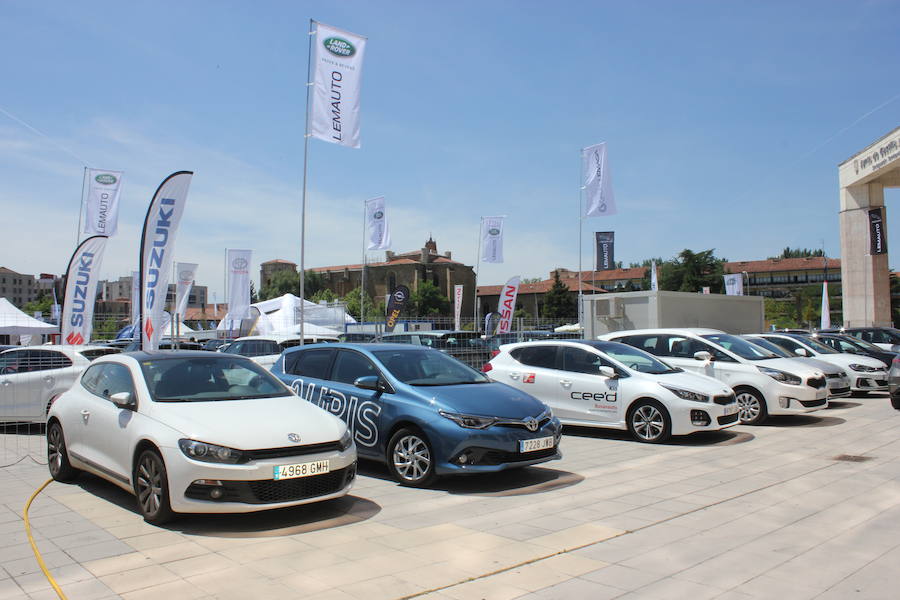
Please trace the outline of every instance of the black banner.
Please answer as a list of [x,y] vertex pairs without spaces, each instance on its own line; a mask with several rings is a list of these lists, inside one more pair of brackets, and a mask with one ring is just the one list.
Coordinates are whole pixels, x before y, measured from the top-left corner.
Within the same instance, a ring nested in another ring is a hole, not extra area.
[[887,253],[887,242],[884,227],[884,222],[883,207],[868,210],[870,230],[870,254],[874,255]]
[[410,292],[406,286],[401,285],[396,287],[390,296],[387,312],[387,319],[385,329],[385,333],[391,333],[395,328],[399,315],[409,299]]
[[614,232],[595,232],[596,248],[596,270],[610,270],[615,269],[614,250]]

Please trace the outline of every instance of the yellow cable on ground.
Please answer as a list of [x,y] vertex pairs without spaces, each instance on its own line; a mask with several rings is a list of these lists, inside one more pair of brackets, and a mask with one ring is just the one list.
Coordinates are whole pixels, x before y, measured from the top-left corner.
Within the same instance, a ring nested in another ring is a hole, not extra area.
[[28,513],[30,506],[39,493],[51,483],[54,479],[49,479],[34,492],[27,502],[24,508],[23,515],[27,536],[41,570],[46,577],[56,593],[60,600],[67,600],[67,598],[49,571],[37,547],[32,535],[29,517]]

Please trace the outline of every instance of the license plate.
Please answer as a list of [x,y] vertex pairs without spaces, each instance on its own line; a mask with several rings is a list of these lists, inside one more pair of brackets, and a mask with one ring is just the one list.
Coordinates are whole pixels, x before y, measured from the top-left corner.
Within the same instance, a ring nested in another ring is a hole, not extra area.
[[306,477],[330,472],[330,464],[329,460],[320,460],[311,462],[274,466],[274,479],[279,480]]
[[548,437],[526,440],[519,440],[519,449],[521,453],[536,451],[555,447],[553,435]]
[[734,414],[738,412],[738,405],[735,401],[735,403],[729,404],[724,406],[724,414],[725,416]]

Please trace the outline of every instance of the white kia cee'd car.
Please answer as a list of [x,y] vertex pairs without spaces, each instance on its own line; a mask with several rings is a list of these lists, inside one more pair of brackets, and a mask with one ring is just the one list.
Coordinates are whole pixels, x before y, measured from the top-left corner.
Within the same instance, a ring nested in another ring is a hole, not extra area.
[[87,367],[75,384],[52,403],[47,420],[48,465],[53,479],[70,482],[81,470],[91,472],[135,494],[140,512],[147,522],[163,523],[177,513],[248,512],[303,504],[343,496],[350,490],[356,475],[357,452],[348,429],[339,418],[301,399],[269,372],[246,357],[196,351],[131,353],[102,357]]

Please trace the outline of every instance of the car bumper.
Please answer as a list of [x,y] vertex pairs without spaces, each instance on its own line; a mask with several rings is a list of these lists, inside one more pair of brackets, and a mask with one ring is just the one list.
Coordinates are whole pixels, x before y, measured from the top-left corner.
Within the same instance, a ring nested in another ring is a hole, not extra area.
[[886,372],[875,372],[873,373],[854,374],[852,377],[851,391],[855,392],[888,391],[888,377]]
[[694,406],[686,406],[675,409],[667,407],[672,421],[671,430],[672,435],[687,435],[701,431],[716,431],[732,427],[739,424],[739,411],[737,401],[724,405],[712,403],[698,403]]
[[[300,505],[339,497],[347,494],[355,481],[357,456],[355,446],[345,451],[305,455],[255,461],[247,464],[220,464],[197,461],[188,458],[177,448],[162,449],[168,475],[170,502],[174,512],[193,513],[244,513]],[[291,479],[274,480],[274,468],[281,465],[311,462],[329,460],[329,469],[327,473]],[[213,495],[221,494],[217,499]]]
[[828,395],[829,399],[848,397],[851,393],[851,382],[849,377],[839,377],[837,378],[827,378],[828,390]]
[[827,408],[829,391],[826,387],[816,388],[806,385],[798,385],[779,384],[771,388],[771,394],[767,398],[767,410],[769,415],[780,415],[803,414],[813,412]]

